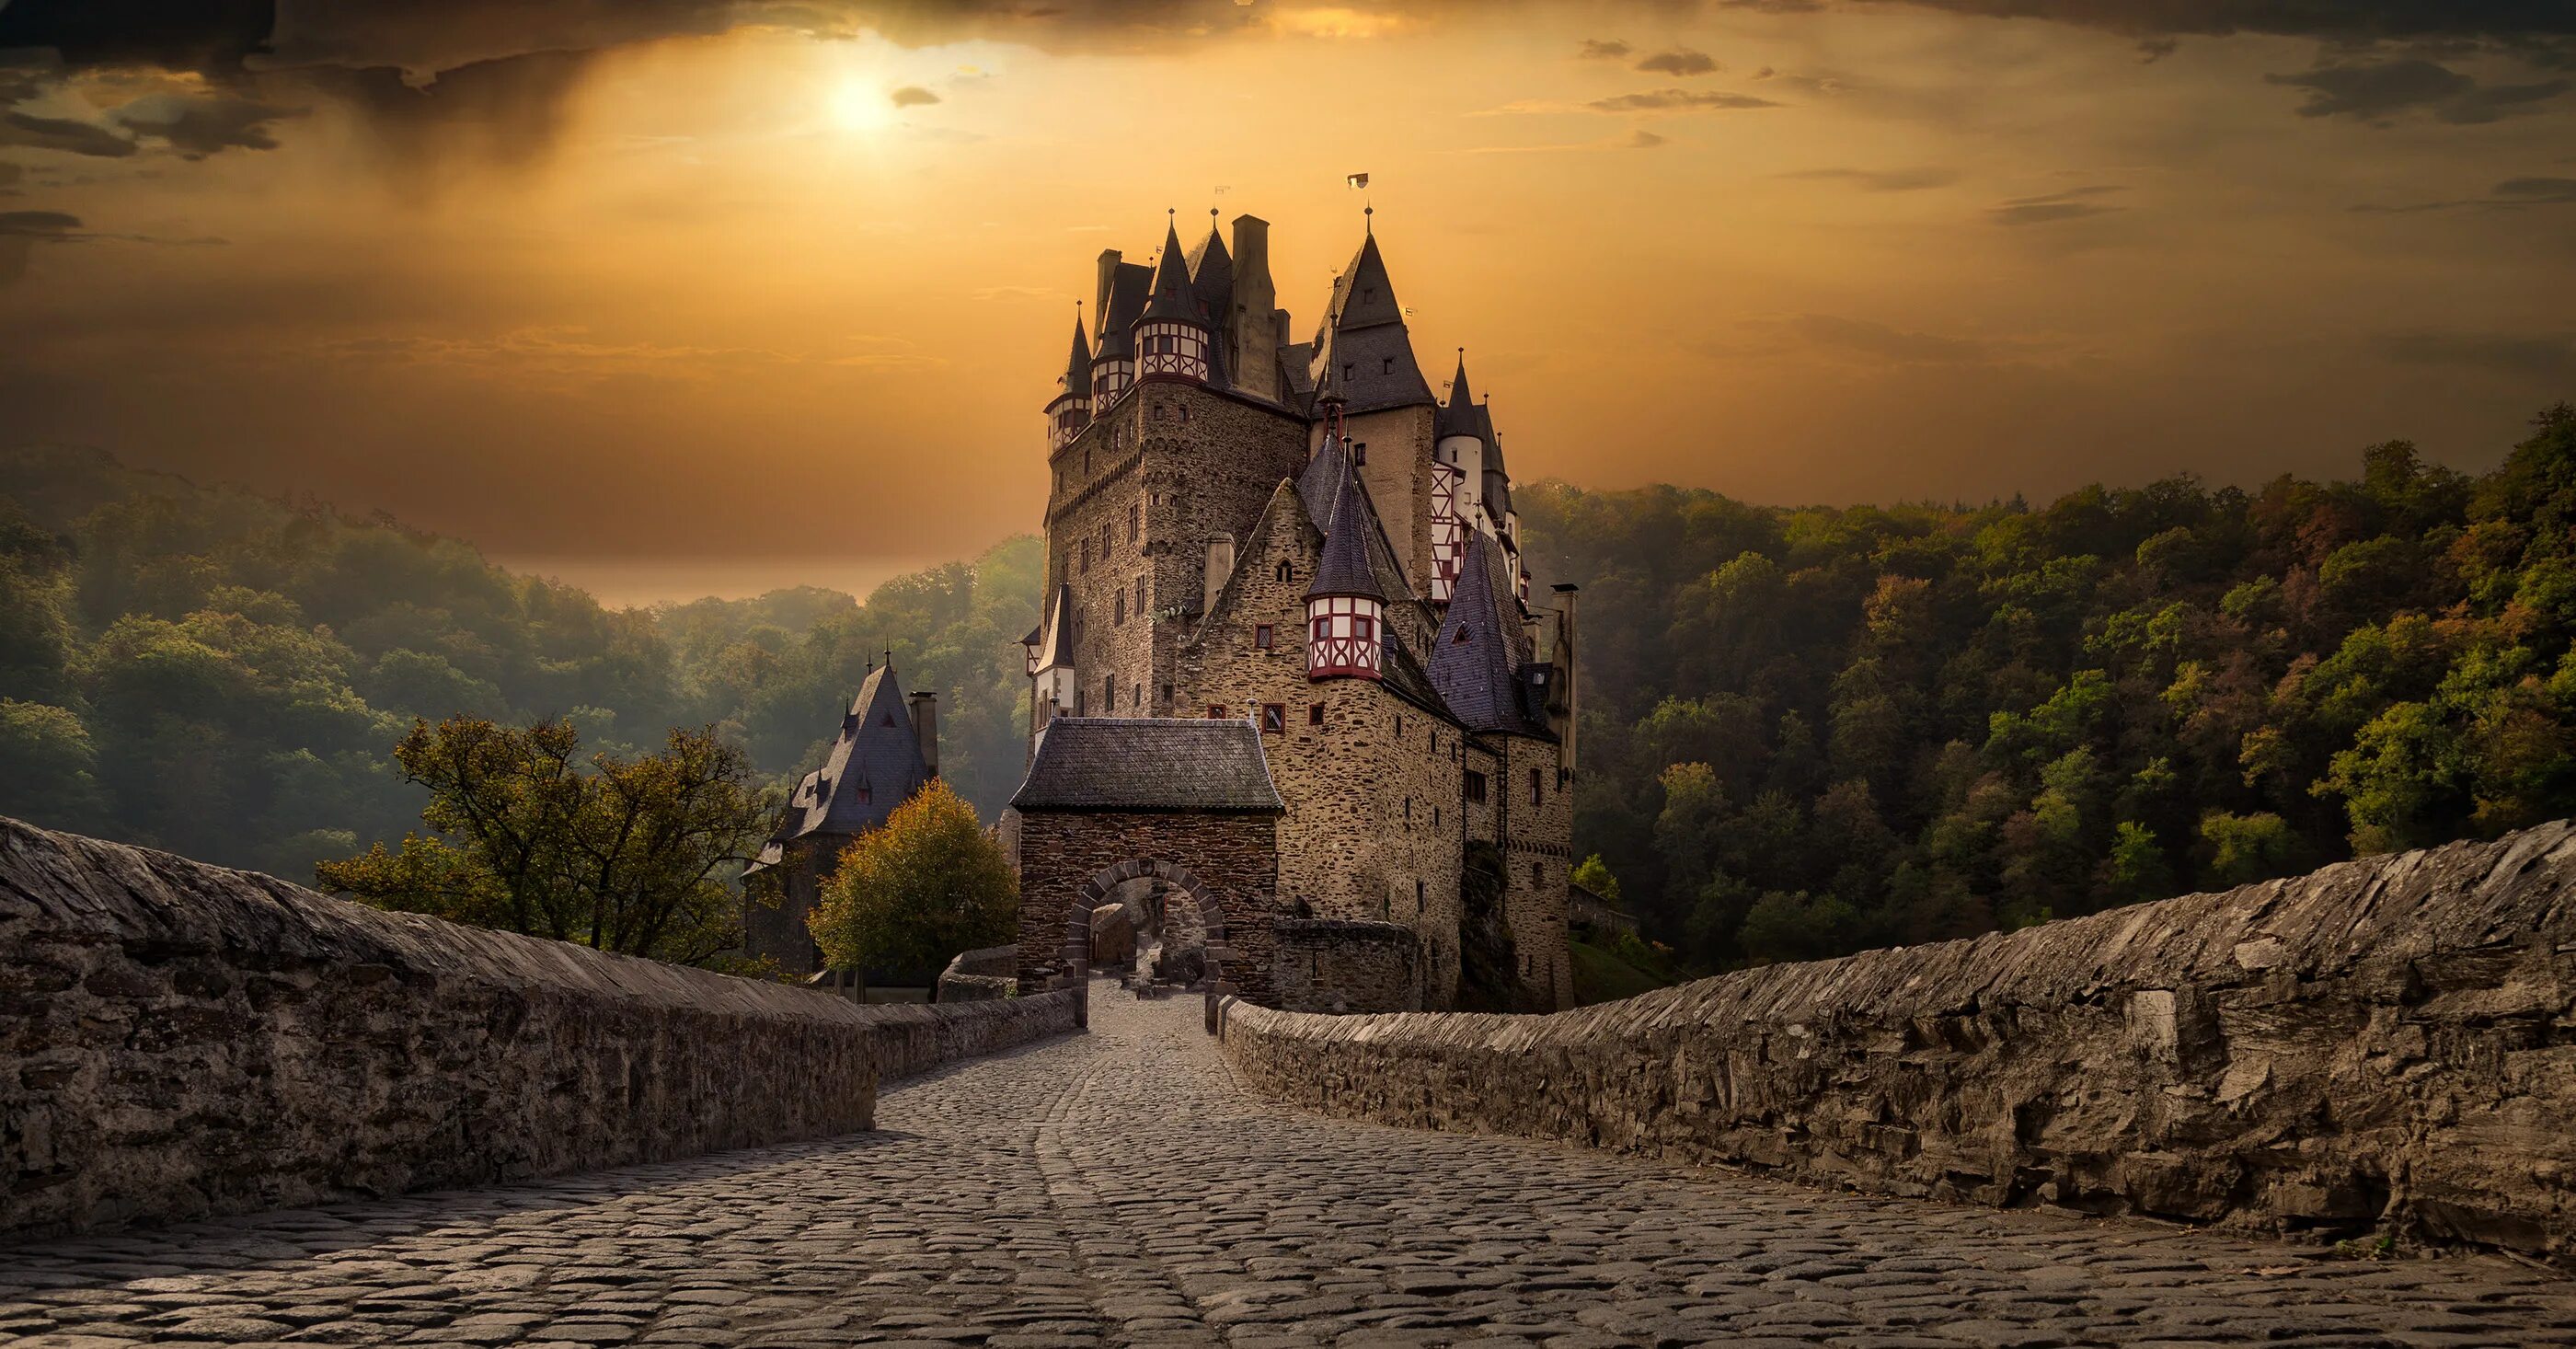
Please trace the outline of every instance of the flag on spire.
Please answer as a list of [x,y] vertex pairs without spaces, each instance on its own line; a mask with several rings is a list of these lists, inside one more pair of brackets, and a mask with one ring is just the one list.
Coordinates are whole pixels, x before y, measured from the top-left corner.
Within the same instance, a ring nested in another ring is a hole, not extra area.
[[1346,186],[1353,189],[1364,189],[1368,187],[1370,175],[1364,172],[1346,175]]

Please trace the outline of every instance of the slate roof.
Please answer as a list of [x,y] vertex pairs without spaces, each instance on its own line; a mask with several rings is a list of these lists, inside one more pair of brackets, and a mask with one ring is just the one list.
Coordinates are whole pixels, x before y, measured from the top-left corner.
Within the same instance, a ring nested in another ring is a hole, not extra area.
[[1470,730],[1548,738],[1552,735],[1543,718],[1532,717],[1521,672],[1529,662],[1514,599],[1502,592],[1508,576],[1501,572],[1498,548],[1488,535],[1471,530],[1468,552],[1456,580],[1448,610],[1434,639],[1428,663],[1428,678],[1453,714]]
[[1201,310],[1174,226],[1167,225],[1167,234],[1154,275],[1150,297],[1141,315],[1144,320],[1176,321],[1205,326],[1207,321]]
[[1371,234],[1335,282],[1332,299],[1320,325],[1309,356],[1309,370],[1318,398],[1329,393],[1342,399],[1350,413],[1437,403],[1417,363],[1382,257]]
[[1078,314],[1074,321],[1070,356],[1067,369],[1063,377],[1062,393],[1087,397],[1090,391],[1092,357],[1087,342],[1083,323]]
[[1220,236],[1211,211],[1211,224],[1207,236],[1191,249],[1186,258],[1195,296],[1209,320],[1222,324],[1231,314],[1234,268],[1230,253]]
[[1071,603],[1069,585],[1060,583],[1038,630],[1032,632],[1029,641],[1037,640],[1042,633],[1046,643],[1040,654],[1038,669],[1042,670],[1072,666],[1074,662],[1070,624]]
[[903,688],[890,665],[873,670],[854,699],[822,767],[803,776],[792,790],[787,808],[751,871],[779,860],[786,842],[818,833],[856,835],[882,824],[888,815],[929,780]]
[[1448,399],[1441,407],[1435,419],[1437,436],[1475,436],[1485,445],[1489,462],[1496,451],[1494,434],[1488,410],[1473,400],[1462,352],[1451,384]]
[[1310,600],[1326,596],[1352,596],[1384,602],[1388,596],[1378,577],[1369,551],[1367,505],[1355,477],[1348,452],[1329,445],[1315,456],[1335,467],[1333,503],[1322,527],[1325,535],[1320,561],[1305,597]]
[[1285,808],[1273,784],[1258,729],[1248,720],[1058,717],[1043,730],[1029,771],[1010,804],[1019,811],[1158,812],[1241,814],[1280,814]]
[[1154,270],[1142,264],[1122,262],[1116,265],[1107,296],[1095,316],[1095,353],[1106,356],[1114,339],[1120,349],[1129,347],[1128,331],[1144,310],[1152,288]]

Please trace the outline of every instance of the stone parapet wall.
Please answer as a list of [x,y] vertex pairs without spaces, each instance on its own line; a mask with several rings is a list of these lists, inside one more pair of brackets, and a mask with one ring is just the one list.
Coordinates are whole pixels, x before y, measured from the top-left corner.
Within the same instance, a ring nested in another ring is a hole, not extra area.
[[869,1129],[882,1060],[887,1078],[1073,1026],[1071,994],[952,1009],[861,1006],[821,993],[367,908],[272,879],[0,821],[0,1235],[22,1237],[523,1178]]
[[1289,1011],[1341,1014],[1422,1010],[1425,999],[1421,938],[1411,927],[1398,923],[1320,919],[1278,919],[1272,925],[1275,955],[1272,983],[1278,1008]]
[[2034,1204],[2291,1230],[2386,1230],[2576,1259],[2576,825],[2560,822],[2489,842],[2376,858],[2219,894],[2194,895],[1977,939],[1746,971],[1548,1017],[1436,1014],[1321,1017],[1227,1004],[1223,1049],[1256,1090],[1304,1106],[1406,1126],[1528,1135],[1695,1162],[1746,1165],[1873,1191],[1988,1204]]

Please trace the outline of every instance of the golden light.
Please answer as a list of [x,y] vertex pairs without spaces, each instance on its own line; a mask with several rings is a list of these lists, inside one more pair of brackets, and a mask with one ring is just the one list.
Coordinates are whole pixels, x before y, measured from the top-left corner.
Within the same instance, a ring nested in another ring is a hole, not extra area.
[[869,81],[849,79],[836,86],[829,96],[829,108],[833,123],[844,131],[862,133],[880,130],[892,124],[896,117],[896,111],[886,91]]

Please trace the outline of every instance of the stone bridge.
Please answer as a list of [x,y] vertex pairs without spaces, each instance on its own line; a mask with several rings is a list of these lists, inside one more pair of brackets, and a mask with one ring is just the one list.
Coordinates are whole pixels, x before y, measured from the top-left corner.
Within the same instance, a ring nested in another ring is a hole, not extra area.
[[[1232,1006],[1213,1040],[1197,1006],[1090,989],[1089,1033],[1073,1034],[1070,992],[884,1020],[832,1000],[343,909],[279,883],[6,825],[0,837],[0,1150],[15,1245],[0,1245],[0,1344],[911,1345],[1742,1345],[1892,1349],[2075,1345],[2576,1346],[2576,1286],[2563,1267],[2505,1249],[2413,1259],[2372,1242],[2280,1241],[2247,1225],[2296,1226],[2299,1176],[2373,1168],[2410,1232],[2461,1235],[2564,1259],[2568,1211],[2576,831],[2563,827],[1990,939],[1713,980],[1627,1008],[1549,1018],[1305,1017]],[[2128,1189],[1991,1174],[2082,1152],[2071,1144],[2172,1125],[2160,1157],[2241,1167],[2219,1228],[2073,1210]],[[556,1101],[554,1148],[414,1127],[450,1108],[498,1129],[509,1101]],[[603,1024],[645,1048],[606,1070],[513,1076],[556,1035],[604,1053]],[[313,1102],[265,1080],[423,1064],[369,1100]],[[226,1096],[257,1095],[379,1141],[381,1156],[227,1110]],[[2021,1108],[1989,1121],[1970,1107],[1994,1093],[2069,1102],[2054,1133]],[[2119,1093],[2192,1100],[2189,1110],[2105,1109]],[[1907,1168],[1922,1157],[1971,1176],[1947,1191]],[[1739,1053],[1721,1065],[1685,1023],[1718,1027]],[[832,1109],[763,1104],[758,1090],[818,1093]],[[693,1058],[656,1038],[684,1033],[727,1051]],[[1873,1170],[1862,1143],[1913,1132]],[[56,1041],[86,1035],[80,1080]],[[801,1082],[780,1055],[817,1055]],[[470,1008],[449,1034],[435,1008]],[[874,1128],[845,1131],[863,1098]]]

